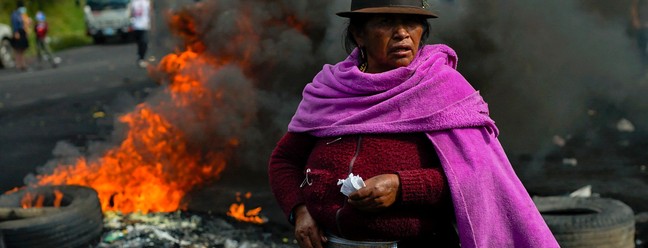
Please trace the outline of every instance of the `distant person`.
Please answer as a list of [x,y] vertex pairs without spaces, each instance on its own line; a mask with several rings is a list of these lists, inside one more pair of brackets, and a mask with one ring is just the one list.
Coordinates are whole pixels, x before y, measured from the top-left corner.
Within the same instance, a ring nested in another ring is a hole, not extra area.
[[631,16],[631,23],[633,28],[636,35],[637,42],[642,59],[643,59],[644,63],[648,63],[648,4],[648,0],[632,0],[630,12]]
[[49,46],[48,41],[48,33],[49,27],[44,14],[42,11],[38,11],[36,15],[36,22],[34,26],[34,32],[36,37],[37,51],[37,57],[40,62],[45,61],[51,63],[52,66],[55,67],[60,63],[60,58],[54,56]]
[[148,47],[148,32],[151,27],[151,4],[150,0],[132,0],[131,19],[132,25],[134,29],[134,35],[137,45],[137,52],[138,58],[137,62],[140,67],[144,68],[148,66],[148,63],[145,59]]
[[17,4],[17,9],[12,13],[11,17],[11,21],[13,33],[13,39],[11,44],[15,54],[16,68],[22,71],[27,71],[27,66],[24,54],[28,47],[29,47],[29,43],[27,33],[27,28],[30,21],[27,15],[27,10],[22,1],[18,1]]

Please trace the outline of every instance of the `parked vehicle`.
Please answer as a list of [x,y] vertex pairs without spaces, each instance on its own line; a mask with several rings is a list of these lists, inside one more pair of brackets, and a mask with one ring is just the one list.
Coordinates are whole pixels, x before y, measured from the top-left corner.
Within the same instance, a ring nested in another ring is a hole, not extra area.
[[13,52],[11,44],[12,32],[11,27],[5,24],[0,23],[0,68],[11,68],[15,66],[15,64],[13,56]]
[[131,26],[130,15],[130,0],[87,0],[84,8],[84,12],[87,34],[93,38],[94,43],[103,43],[108,37],[119,37],[125,40],[129,38],[133,30]]

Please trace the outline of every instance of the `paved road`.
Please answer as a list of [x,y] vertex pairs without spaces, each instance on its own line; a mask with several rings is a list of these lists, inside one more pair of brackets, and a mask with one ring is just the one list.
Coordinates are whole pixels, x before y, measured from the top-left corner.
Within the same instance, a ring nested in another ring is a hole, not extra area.
[[[90,46],[63,52],[59,54],[65,62],[57,69],[47,68],[22,73],[15,70],[0,70],[0,193],[22,185],[25,177],[54,158],[53,151],[58,142],[65,141],[82,148],[95,141],[103,141],[112,134],[113,120],[111,114],[124,112],[126,107],[132,107],[159,86],[149,78],[146,71],[136,66],[132,57],[136,47],[132,44]],[[253,192],[253,199],[250,203],[252,207],[263,206],[263,214],[272,220],[284,225],[288,225],[267,186],[265,174],[251,176],[249,172],[231,169],[225,171],[220,182],[193,192],[189,197],[191,201],[189,208],[194,211],[224,213],[228,210],[230,204],[235,201],[235,192]],[[260,180],[241,180],[241,175],[250,176]],[[103,118],[96,118],[95,113],[104,112],[108,115]]]
[[119,44],[117,45],[89,46],[62,52],[57,54],[64,59],[59,68],[53,69],[46,65],[41,66],[37,63],[31,63],[32,70],[27,72],[19,72],[13,69],[0,70],[0,105],[3,110],[32,105],[40,102],[61,99],[71,96],[90,93],[122,86],[129,83],[147,80],[145,71],[135,66],[135,48],[133,44]]
[[0,192],[22,185],[24,176],[34,171],[36,167],[44,165],[52,156],[52,151],[56,143],[65,140],[81,146],[93,140],[103,139],[110,132],[112,122],[111,118],[98,118],[94,114],[117,105],[116,101],[135,101],[146,94],[147,88],[157,86],[147,75],[147,71],[135,65],[135,44],[113,44],[97,46],[90,46],[64,51],[58,54],[64,62],[56,69],[46,66],[40,67],[32,63],[33,71],[21,72],[11,69],[0,70]]

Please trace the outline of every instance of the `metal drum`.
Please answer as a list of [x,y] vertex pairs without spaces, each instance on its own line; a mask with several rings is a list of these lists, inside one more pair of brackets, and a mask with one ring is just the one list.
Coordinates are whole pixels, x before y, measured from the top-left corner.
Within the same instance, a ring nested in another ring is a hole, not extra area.
[[397,248],[397,242],[395,241],[373,242],[367,241],[355,241],[349,240],[339,237],[332,235],[327,236],[328,241],[325,245],[326,248]]

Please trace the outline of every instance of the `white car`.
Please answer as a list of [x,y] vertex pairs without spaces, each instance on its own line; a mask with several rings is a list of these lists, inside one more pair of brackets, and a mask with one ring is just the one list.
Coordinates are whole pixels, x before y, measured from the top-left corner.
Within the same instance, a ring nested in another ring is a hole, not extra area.
[[131,24],[131,10],[130,8],[131,0],[86,0],[86,5],[84,9],[85,22],[87,30],[87,34],[93,38],[94,43],[103,43],[107,37],[121,37],[122,40],[127,40],[133,31]]
[[0,23],[0,68],[11,68],[15,66],[12,47],[10,43],[12,35],[11,27],[5,24]]

